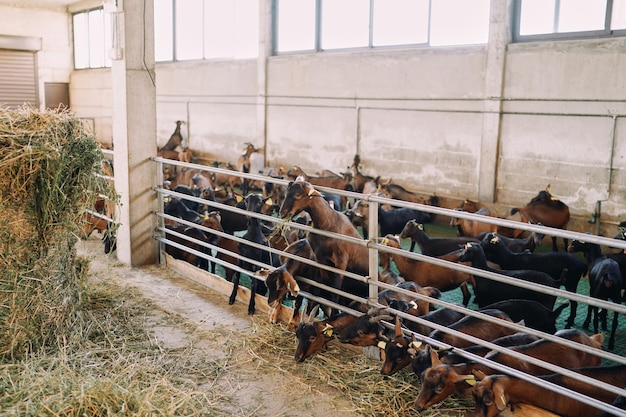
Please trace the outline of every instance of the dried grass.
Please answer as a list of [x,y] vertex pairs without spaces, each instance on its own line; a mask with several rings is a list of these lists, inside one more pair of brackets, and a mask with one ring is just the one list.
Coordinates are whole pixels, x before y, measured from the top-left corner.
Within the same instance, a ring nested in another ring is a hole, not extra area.
[[88,291],[82,310],[85,325],[81,337],[64,345],[62,349],[52,353],[43,351],[27,356],[11,364],[0,365],[0,413],[5,416],[65,416],[69,417],[114,416],[221,416],[231,414],[226,411],[231,401],[223,389],[214,389],[227,365],[222,361],[210,361],[200,357],[192,348],[164,349],[152,339],[146,329],[146,319],[158,309],[127,289],[101,285]]
[[41,348],[54,348],[59,342],[71,337],[77,324],[76,309],[80,302],[85,271],[84,264],[77,258],[74,246],[81,227],[85,208],[92,207],[98,193],[116,197],[105,181],[94,174],[102,172],[103,155],[93,135],[86,131],[83,122],[64,111],[40,111],[27,107],[16,110],[0,109],[0,361],[17,359]]

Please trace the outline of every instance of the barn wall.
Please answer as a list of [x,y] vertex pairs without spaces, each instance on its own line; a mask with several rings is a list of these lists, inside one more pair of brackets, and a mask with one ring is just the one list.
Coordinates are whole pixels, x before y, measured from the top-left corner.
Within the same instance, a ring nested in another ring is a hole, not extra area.
[[[601,201],[603,219],[619,221],[626,206],[625,180],[626,164],[624,149],[626,142],[626,104],[621,93],[626,87],[626,38],[595,40],[554,42],[508,45],[502,124],[498,165],[498,198],[501,203],[510,205],[530,199],[542,185],[551,184],[551,190],[570,206],[572,214],[586,220],[590,218],[597,201]],[[579,223],[579,228],[585,227],[591,228]]]
[[[603,233],[612,235],[626,207],[626,146],[625,103],[620,95],[626,84],[626,39],[614,39],[508,44],[503,49],[502,69],[491,63],[489,47],[475,46],[274,56],[259,64],[255,60],[194,62],[157,64],[157,102],[158,144],[165,144],[174,127],[174,120],[184,119],[183,135],[189,139],[190,147],[210,160],[234,161],[247,141],[263,148],[267,166],[299,164],[310,174],[324,167],[341,172],[350,165],[355,153],[360,153],[365,173],[387,178],[416,191],[457,199],[480,197],[485,175],[494,188],[494,206],[501,215],[522,204],[550,183],[552,192],[571,206],[573,230],[594,231],[594,226],[588,223],[597,201],[602,200]],[[75,71],[72,75],[73,107],[86,117],[108,117],[105,75],[98,71]],[[498,71],[502,73],[500,93],[497,84]],[[496,87],[488,75],[496,73]],[[102,125],[98,132],[106,134],[107,129]],[[102,107],[91,105],[101,99]]]
[[45,94],[44,83],[49,82],[69,83],[69,69],[73,66],[70,16],[61,8],[52,8],[46,9],[32,7],[7,5],[0,4],[0,16],[2,16],[2,24],[0,28],[0,35],[42,38],[42,48],[36,55],[39,76],[38,85],[40,106],[43,108],[45,101]]

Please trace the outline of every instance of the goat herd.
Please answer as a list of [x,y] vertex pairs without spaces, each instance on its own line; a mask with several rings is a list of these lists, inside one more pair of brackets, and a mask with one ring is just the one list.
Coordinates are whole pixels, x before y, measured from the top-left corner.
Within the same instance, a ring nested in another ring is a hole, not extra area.
[[[555,238],[552,252],[532,253],[544,236],[534,232],[522,238],[517,230],[453,218],[452,224],[459,229],[459,237],[430,237],[423,225],[433,221],[434,214],[424,211],[378,205],[379,235],[370,241],[378,245],[380,262],[378,304],[366,303],[369,294],[366,278],[369,274],[369,247],[350,240],[368,238],[368,200],[354,201],[348,210],[346,197],[321,192],[315,187],[326,187],[365,194],[378,193],[385,197],[429,205],[438,205],[436,197],[424,198],[399,186],[360,173],[360,159],[356,156],[350,172],[341,176],[327,171],[311,177],[298,168],[268,173],[275,179],[289,179],[290,183],[275,181],[257,182],[234,175],[191,169],[168,175],[164,216],[167,253],[215,273],[216,264],[223,266],[225,279],[234,283],[229,303],[235,303],[241,271],[252,279],[248,314],[255,313],[255,293],[268,295],[271,322],[278,322],[284,298],[295,298],[292,324],[298,341],[294,359],[300,363],[326,345],[332,339],[359,346],[379,346],[383,360],[381,373],[389,376],[410,365],[422,384],[414,408],[424,410],[456,392],[471,392],[476,402],[476,416],[496,416],[511,404],[529,403],[563,416],[604,416],[600,407],[515,376],[516,370],[606,403],[621,406],[617,392],[600,388],[603,383],[619,388],[626,387],[626,365],[602,365],[603,335],[597,332],[600,325],[606,330],[607,310],[590,306],[583,327],[593,324],[594,335],[575,328],[576,300],[555,307],[558,287],[576,294],[580,279],[588,273],[591,297],[621,304],[626,274],[626,253],[602,253],[599,245],[582,241],[565,242],[567,251],[558,251]],[[565,229],[570,218],[567,206],[551,195],[548,187],[524,206],[511,211],[520,213],[522,220]],[[420,254],[454,265],[467,265],[500,276],[497,280],[471,273],[471,268],[454,268],[421,260],[411,252],[418,246]],[[301,314],[304,295],[328,298],[333,306],[349,306],[348,313],[309,301]],[[463,305],[440,303],[441,293],[459,288],[463,293]],[[552,366],[566,368],[596,381],[581,382],[578,378],[554,372]],[[461,209],[491,216],[488,210],[466,201]],[[614,348],[617,319],[614,314],[607,350]],[[569,306],[565,328],[557,331],[556,319]],[[401,255],[401,239],[411,239],[410,254]],[[469,315],[467,310],[472,288],[478,309]],[[254,148],[249,146],[237,165],[244,166]],[[347,240],[334,238],[329,233],[342,234]],[[273,213],[278,215],[273,222],[267,220]],[[572,252],[582,252],[586,261]],[[242,171],[231,165],[227,169]],[[314,262],[330,268],[316,267]]]

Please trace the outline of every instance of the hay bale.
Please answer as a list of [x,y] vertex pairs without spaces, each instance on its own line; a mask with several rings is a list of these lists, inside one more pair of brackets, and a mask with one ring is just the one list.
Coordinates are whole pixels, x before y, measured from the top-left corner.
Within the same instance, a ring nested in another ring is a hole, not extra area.
[[25,107],[17,110],[0,109],[0,360],[15,359],[44,347],[55,346],[57,341],[69,339],[72,325],[76,322],[76,312],[80,302],[86,266],[76,255],[75,244],[78,238],[85,209],[93,206],[97,193],[115,197],[105,180],[94,174],[102,173],[103,155],[93,135],[86,131],[82,122],[66,111],[40,111]]

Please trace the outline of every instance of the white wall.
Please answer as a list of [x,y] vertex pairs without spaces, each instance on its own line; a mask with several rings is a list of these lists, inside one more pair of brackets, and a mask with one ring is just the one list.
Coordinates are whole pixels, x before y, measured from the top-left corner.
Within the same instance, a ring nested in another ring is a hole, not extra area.
[[[365,173],[382,176],[416,191],[457,199],[476,198],[485,194],[481,187],[493,188],[494,201],[485,201],[504,215],[513,206],[522,205],[549,183],[553,193],[571,206],[573,230],[594,231],[594,226],[587,223],[598,199],[602,201],[603,234],[612,235],[626,208],[626,143],[624,91],[626,86],[626,38],[505,44],[499,61],[486,46],[453,47],[275,56],[267,60],[211,61],[157,64],[157,143],[164,144],[173,130],[175,120],[185,120],[183,132],[191,148],[211,159],[234,162],[247,141],[264,148],[267,166],[298,164],[311,173],[323,168],[344,170],[359,152]],[[110,74],[104,69],[69,72],[73,109],[81,116],[95,118],[99,137],[110,142]],[[504,15],[492,20],[492,34],[507,29],[509,11],[494,0]],[[54,15],[67,36],[67,19]]]

